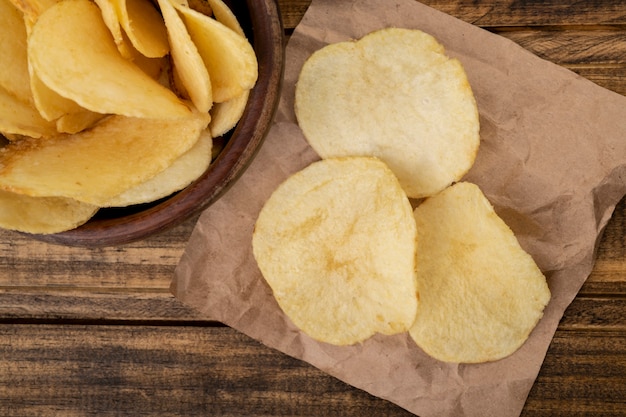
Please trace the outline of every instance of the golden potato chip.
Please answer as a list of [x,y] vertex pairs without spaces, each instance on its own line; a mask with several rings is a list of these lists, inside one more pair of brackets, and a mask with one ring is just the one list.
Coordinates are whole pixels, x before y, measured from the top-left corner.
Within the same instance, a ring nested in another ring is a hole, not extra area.
[[32,25],[44,11],[60,0],[10,0],[16,8],[22,12],[24,16],[25,22],[28,25]]
[[212,136],[217,137],[223,135],[234,127],[241,118],[245,110],[248,100],[250,94],[250,90],[246,90],[239,96],[223,103],[215,103],[210,111],[211,119],[209,126]]
[[178,14],[172,4],[171,0],[158,0],[159,5],[166,25],[171,51],[171,55],[176,76],[174,80],[180,80],[180,85],[179,90],[188,96],[198,110],[202,112],[209,111],[213,103],[212,87],[209,73],[197,49],[188,32],[182,19]]
[[0,150],[0,189],[33,196],[53,196],[66,197],[93,204],[105,201],[147,180],[168,167],[173,161],[192,147],[208,124],[209,114],[193,113],[190,117],[173,119],[157,119],[131,118],[114,115],[100,122],[92,128],[74,135],[61,135],[45,140],[24,140],[12,142]]
[[209,5],[216,20],[242,36],[246,36],[237,18],[230,8],[221,0],[207,0],[208,5]]
[[85,110],[83,111],[78,111],[60,116],[55,122],[57,131],[60,133],[67,133],[72,134],[80,132],[93,126],[107,116],[105,115]]
[[159,118],[174,118],[188,116],[192,110],[171,91],[150,77],[134,64],[121,56],[102,18],[99,8],[89,0],[72,0],[57,3],[45,11],[36,22],[32,29],[28,44],[28,56],[35,74],[50,88],[60,95],[77,103],[86,109],[99,113],[111,113],[134,117]]
[[23,14],[8,0],[0,0],[0,86],[20,100],[26,103],[32,103],[32,97],[28,69],[28,63],[26,51],[26,42],[27,34]]
[[37,110],[43,118],[49,121],[54,121],[66,115],[89,112],[95,116],[101,113],[91,112],[75,102],[60,95],[45,84],[41,80],[34,72],[29,64],[31,90],[35,106]]
[[414,319],[417,306],[415,260],[416,236],[412,208],[397,179],[384,163],[375,158],[357,157],[321,160],[291,176],[276,189],[261,210],[255,226],[252,243],[254,256],[263,275],[281,308],[294,324],[314,339],[338,345],[353,344],[364,340],[376,333],[393,334],[408,330]]
[[418,30],[389,28],[376,31],[357,41],[347,41],[329,45],[317,51],[304,63],[296,86],[295,107],[298,123],[311,146],[322,158],[355,155],[373,155],[386,162],[397,176],[409,197],[418,198],[434,194],[461,178],[473,164],[479,145],[479,124],[477,108],[472,91],[461,63],[446,56],[443,46],[431,36]]
[[[241,118],[245,109],[250,93],[248,89],[240,95],[227,101],[220,103],[215,103],[211,109],[211,121],[209,128],[214,137],[221,136],[233,128]],[[221,23],[242,36],[246,36],[238,20],[230,8],[222,0],[207,0],[210,6],[216,19]]]
[[34,106],[28,103],[21,101],[0,86],[0,132],[7,134],[17,134],[24,135],[35,138],[52,136],[57,133],[55,124],[42,118],[40,114]]
[[550,293],[545,278],[529,254],[522,249],[513,233],[497,214],[478,186],[470,183],[459,183],[426,200],[414,210],[417,227],[418,240],[417,251],[419,303],[415,322],[410,330],[410,335],[421,348],[430,355],[443,361],[473,363],[497,360],[510,355],[523,344],[542,316],[544,308],[550,300]]
[[[44,84],[35,73],[30,63],[27,63],[26,79],[28,92],[28,98],[22,101],[33,102],[35,107],[42,117],[48,121],[54,121],[60,118],[75,118],[74,113],[85,115],[88,111],[73,101],[59,95]],[[26,17],[23,21],[27,35],[31,32],[34,24],[41,14],[50,7],[58,2],[56,0],[39,0],[21,1],[16,1],[24,11]],[[21,47],[20,54],[24,54],[24,62],[28,61],[27,56],[27,46],[26,39]],[[100,117],[96,112],[89,117],[94,118]],[[66,132],[66,130],[61,130],[61,132]],[[20,56],[16,53],[16,57]],[[61,125],[65,124],[61,121]]]
[[171,3],[183,17],[187,30],[198,50],[211,79],[213,101],[218,103],[230,100],[240,95],[245,91],[251,89],[256,82],[258,75],[258,65],[254,49],[247,39],[218,21],[181,4],[175,2]]
[[[133,62],[152,78],[158,79],[165,65],[165,57],[161,58],[151,58],[146,56],[136,49],[128,39],[128,37],[123,33],[121,24],[117,14],[113,0],[95,0],[95,2],[100,8],[103,20],[111,33],[121,55],[125,58]],[[167,33],[165,39],[167,43]],[[163,20],[160,24],[164,25]],[[169,51],[169,44],[167,48]]]
[[98,204],[103,207],[123,207],[131,205],[152,202],[164,197],[168,196],[186,187],[203,174],[209,166],[211,161],[212,139],[210,134],[206,130],[201,134],[200,138],[192,148],[178,158],[167,168],[148,180],[106,201]]
[[76,228],[89,220],[98,210],[97,206],[78,202],[70,199],[57,197],[31,197],[0,190],[0,227],[5,229],[18,231],[27,233],[42,234],[57,233]]
[[100,9],[103,21],[109,30],[120,53],[125,59],[131,59],[133,55],[131,52],[132,47],[128,38],[123,35],[122,27],[113,0],[94,0]]
[[166,28],[162,17],[150,0],[111,0],[115,9],[121,26],[135,48],[146,57],[155,58],[164,57],[169,51],[169,46]]

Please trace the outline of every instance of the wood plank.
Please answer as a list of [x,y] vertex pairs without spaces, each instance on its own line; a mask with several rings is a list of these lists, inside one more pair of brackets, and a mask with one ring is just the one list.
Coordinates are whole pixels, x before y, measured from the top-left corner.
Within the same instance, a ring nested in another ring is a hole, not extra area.
[[282,18],[283,26],[288,32],[294,29],[300,21],[302,17],[308,8],[312,0],[278,0],[279,7]]
[[[227,327],[167,326],[0,325],[0,370],[0,408],[4,415],[32,416],[93,414],[98,415],[238,415],[261,416],[313,415],[322,416],[344,415],[349,416],[378,415],[409,416],[405,410],[349,386],[300,361],[274,351]],[[626,336],[624,332],[601,334],[597,332],[571,331],[557,333],[536,383],[529,396],[523,416],[566,415],[588,411],[602,416],[626,412],[626,358],[623,353]]]
[[27,416],[86,415],[154,415],[165,416],[176,415],[285,416],[308,415],[325,416],[348,415],[360,416],[369,415],[410,416],[408,412],[351,387],[302,362],[276,352],[229,328],[103,326],[0,325],[0,376],[0,414]]
[[[512,27],[537,26],[565,26],[570,27],[574,25],[590,26],[607,25],[615,26],[626,25],[626,3],[621,0],[601,0],[583,2],[572,0],[519,1],[513,0],[500,1],[496,0],[482,0],[478,2],[471,0],[422,0],[422,3],[470,23],[487,28],[507,26]],[[285,28],[292,29],[300,22],[302,16],[310,4],[310,0],[278,0]]]
[[620,65],[597,65],[574,64],[565,66],[572,71],[607,89],[626,96],[626,66]]
[[559,329],[563,331],[580,330],[610,332],[618,331],[626,334],[626,302],[626,298],[617,296],[605,297],[594,297],[580,296],[573,301],[566,310],[559,324]]
[[118,288],[153,288],[166,289],[169,285],[173,271],[181,256],[197,219],[193,218],[166,232],[135,243],[126,245],[101,248],[79,248],[50,244],[34,240],[30,237],[7,231],[0,231],[0,288],[32,287],[45,286],[55,287]]
[[498,34],[515,42],[539,57],[564,66],[582,64],[587,66],[598,65],[626,66],[626,38],[623,31],[600,30],[590,31],[580,31],[576,30],[560,31],[525,30],[523,31],[499,31]]
[[563,416],[582,415],[623,416],[626,412],[626,357],[622,349],[626,344],[626,333],[621,332],[609,333],[567,331],[569,332],[557,332],[552,342],[539,375],[530,393],[522,417],[535,416]]
[[593,271],[579,292],[579,296],[584,297],[593,297],[599,295],[626,295],[626,240],[624,237],[626,234],[626,198],[623,198],[617,205],[611,218],[606,226],[598,246],[597,257]]
[[[54,321],[75,323],[114,323],[118,324],[131,323],[159,324],[194,323],[207,324],[210,320],[195,310],[184,305],[169,293],[109,292],[92,290],[74,291],[49,291],[41,290],[32,292],[16,291],[0,291],[0,323],[45,323]],[[605,289],[594,294],[581,294],[567,308],[560,322],[559,330],[618,331],[626,333],[626,294],[621,294]]]
[[207,318],[199,314],[196,310],[184,305],[167,291],[159,292],[107,291],[103,289],[57,290],[39,289],[28,291],[21,290],[0,290],[0,322],[85,322],[92,323],[96,322],[135,323],[141,322],[145,324],[171,322],[181,323],[202,322],[207,322]]
[[510,0],[501,1],[495,0],[482,0],[478,2],[470,0],[422,0],[422,3],[463,20],[482,27],[516,26],[583,25],[626,25],[626,4],[621,0],[607,0],[582,2],[574,0],[565,0],[526,1]]

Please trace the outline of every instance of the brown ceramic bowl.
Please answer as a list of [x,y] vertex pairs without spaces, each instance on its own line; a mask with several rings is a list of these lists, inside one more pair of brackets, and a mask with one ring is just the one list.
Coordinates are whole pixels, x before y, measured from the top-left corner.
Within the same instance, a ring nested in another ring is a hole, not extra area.
[[102,209],[90,221],[76,229],[61,233],[45,235],[32,235],[37,239],[48,242],[71,246],[95,247],[117,245],[139,240],[163,231],[198,213],[215,201],[233,184],[246,168],[261,144],[268,130],[278,102],[283,70],[283,28],[276,0],[249,0],[245,2],[225,0],[238,18],[256,52],[259,66],[258,80],[250,95],[248,103],[241,120],[235,128],[223,138],[226,143],[223,149],[203,175],[185,189],[167,198],[151,204],[120,209]]

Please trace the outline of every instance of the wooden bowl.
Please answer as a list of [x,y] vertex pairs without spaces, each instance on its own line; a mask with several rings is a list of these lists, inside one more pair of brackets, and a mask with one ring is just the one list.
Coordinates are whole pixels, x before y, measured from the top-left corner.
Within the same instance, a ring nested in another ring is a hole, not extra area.
[[259,66],[258,80],[250,95],[244,114],[235,129],[224,137],[225,146],[204,174],[188,187],[167,198],[147,205],[116,209],[102,209],[87,223],[73,230],[54,234],[32,236],[38,240],[70,246],[96,247],[118,245],[136,241],[161,232],[176,225],[206,208],[220,197],[237,179],[245,170],[260,146],[270,126],[279,98],[284,63],[283,38],[283,28],[276,0],[226,1],[238,18],[256,52]]

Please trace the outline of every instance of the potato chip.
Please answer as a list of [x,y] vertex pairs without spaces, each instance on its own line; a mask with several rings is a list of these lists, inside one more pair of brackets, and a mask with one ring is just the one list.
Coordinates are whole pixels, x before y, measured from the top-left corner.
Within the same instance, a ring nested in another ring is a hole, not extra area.
[[26,40],[27,34],[22,13],[17,9],[7,0],[0,0],[0,82],[0,86],[20,100],[27,103],[32,102],[32,95],[30,89],[30,84],[28,70],[28,63],[26,51]]
[[[101,10],[102,17],[105,24],[108,28],[112,35],[120,53],[123,57],[133,62],[152,78],[158,79],[165,65],[166,57],[150,58],[136,49],[126,35],[123,33],[121,24],[116,11],[114,0],[95,0],[95,2]],[[165,40],[167,43],[167,34],[165,34]],[[164,27],[164,23],[161,19],[161,23]],[[169,44],[166,48],[169,50]]]
[[78,111],[62,115],[55,122],[57,131],[60,133],[67,133],[72,134],[80,132],[93,126],[107,116],[105,115],[85,110],[83,111]]
[[[26,86],[23,90],[27,91],[28,98],[21,96],[22,101],[34,103],[35,107],[42,117],[48,121],[53,121],[66,116],[70,116],[74,113],[79,113],[83,114],[88,111],[73,101],[61,96],[46,86],[35,73],[27,58],[27,46],[26,37],[20,47],[20,51],[11,52],[14,63],[20,61],[22,54],[26,71],[24,79]],[[26,34],[30,34],[33,26],[36,21],[43,12],[53,5],[57,3],[57,0],[31,0],[29,1],[16,1],[24,11],[26,17],[22,20],[22,24],[25,24]],[[98,115],[94,113],[91,117],[95,118]]]
[[44,234],[57,233],[76,228],[89,220],[97,211],[99,207],[65,198],[53,197],[31,197],[0,190],[0,227],[5,229],[34,234]]
[[233,128],[241,118],[245,110],[248,100],[250,94],[250,90],[246,90],[239,96],[223,103],[215,103],[210,111],[211,117],[211,123],[208,125],[212,135],[216,137],[223,135]]
[[10,0],[16,8],[22,12],[24,16],[25,23],[28,25],[32,25],[44,11],[60,0]]
[[169,51],[169,44],[165,24],[161,15],[150,0],[110,0],[113,4],[115,9],[121,26],[135,48],[146,57],[153,58],[157,58],[165,56]]
[[211,161],[212,139],[208,131],[203,131],[200,138],[192,148],[178,158],[167,168],[148,180],[104,202],[98,204],[103,207],[122,207],[156,201],[161,198],[168,196],[186,187],[203,174],[209,166]]
[[197,109],[202,112],[209,111],[213,103],[212,87],[209,73],[200,55],[196,46],[192,40],[182,19],[176,11],[170,0],[158,0],[168,33],[175,75],[174,80],[179,80],[180,84],[179,90],[183,93],[187,95]]
[[52,136],[57,133],[55,124],[44,119],[33,105],[24,102],[20,100],[0,87],[0,132],[8,134],[17,134],[24,135],[35,138]]
[[221,0],[207,0],[208,5],[209,5],[216,20],[235,32],[242,36],[246,36],[237,18],[230,8]]
[[120,53],[125,59],[131,59],[133,55],[130,50],[134,49],[128,39],[124,36],[119,18],[113,0],[94,0],[100,9],[103,21],[109,30]]
[[183,5],[173,2],[174,7],[182,15],[187,29],[207,69],[211,80],[213,101],[218,103],[230,100],[240,95],[245,91],[251,89],[256,82],[258,75],[258,65],[254,49],[247,39],[218,21]]
[[443,361],[473,363],[497,360],[510,355],[523,344],[542,316],[544,308],[550,300],[550,293],[545,278],[529,254],[522,249],[513,233],[497,214],[478,186],[470,183],[459,183],[427,199],[415,209],[418,239],[417,255],[419,303],[415,322],[410,330],[410,334],[417,344],[430,355]]
[[461,63],[446,56],[443,46],[431,36],[418,30],[389,28],[376,31],[357,41],[347,41],[329,45],[317,51],[304,63],[296,86],[295,107],[298,123],[311,146],[322,158],[356,155],[373,155],[386,162],[398,177],[409,197],[419,198],[436,193],[462,177],[473,164],[479,145],[479,124],[477,108],[472,91]]
[[66,197],[93,204],[105,201],[147,180],[168,167],[176,159],[192,147],[208,124],[209,118],[208,114],[194,113],[187,118],[164,119],[130,118],[116,115],[110,116],[92,128],[74,135],[61,135],[45,140],[25,140],[13,142],[0,150],[0,189],[33,196],[55,196]]
[[338,345],[354,344],[364,340],[376,333],[393,334],[408,330],[414,319],[417,306],[415,262],[416,235],[412,209],[396,178],[384,163],[375,158],[355,157],[322,160],[314,163],[291,176],[275,190],[262,209],[256,223],[252,240],[254,256],[279,305],[295,325],[314,339]]
[[[247,89],[240,95],[227,101],[220,103],[215,103],[211,109],[211,121],[209,128],[214,137],[221,136],[233,128],[241,118],[245,110],[250,93]],[[242,36],[246,36],[238,20],[230,8],[222,0],[207,0],[210,6],[216,19],[221,23]]]
[[59,2],[45,11],[39,18],[33,27],[28,44],[28,56],[35,74],[50,88],[62,96],[74,101],[86,109],[99,113],[111,113],[135,117],[158,118],[174,118],[188,116],[191,112],[187,105],[171,91],[150,77],[134,64],[121,56],[102,18],[99,8],[89,0],[74,0]]

